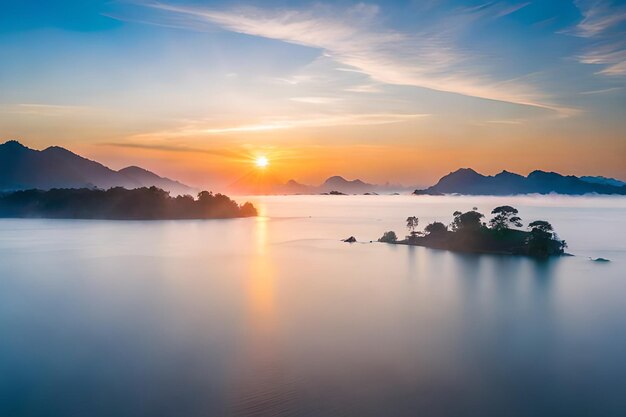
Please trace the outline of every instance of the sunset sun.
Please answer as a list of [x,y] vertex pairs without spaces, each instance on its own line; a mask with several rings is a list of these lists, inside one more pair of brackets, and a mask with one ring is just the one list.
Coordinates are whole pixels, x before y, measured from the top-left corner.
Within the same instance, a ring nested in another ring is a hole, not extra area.
[[254,162],[256,167],[260,168],[264,168],[268,166],[269,164],[268,158],[264,156],[260,156],[256,158]]

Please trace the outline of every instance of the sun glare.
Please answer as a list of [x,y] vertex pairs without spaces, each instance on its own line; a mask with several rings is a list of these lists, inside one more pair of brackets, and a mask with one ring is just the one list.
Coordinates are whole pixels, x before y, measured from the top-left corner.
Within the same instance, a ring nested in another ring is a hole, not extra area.
[[260,156],[255,159],[255,165],[260,168],[264,168],[268,166],[269,164],[268,158],[264,156]]

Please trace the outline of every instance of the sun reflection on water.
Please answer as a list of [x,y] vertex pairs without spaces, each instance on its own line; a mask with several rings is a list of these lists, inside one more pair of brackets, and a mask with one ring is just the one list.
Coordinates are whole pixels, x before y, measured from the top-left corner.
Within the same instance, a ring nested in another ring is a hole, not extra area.
[[264,415],[278,415],[289,409],[289,405],[294,398],[293,384],[288,381],[283,368],[284,364],[280,350],[279,329],[276,293],[276,284],[275,267],[273,263],[268,231],[270,219],[266,217],[257,217],[254,226],[254,255],[251,259],[249,273],[244,284],[245,297],[246,335],[240,354],[231,392],[231,400],[230,407],[233,415],[255,415],[260,412]]

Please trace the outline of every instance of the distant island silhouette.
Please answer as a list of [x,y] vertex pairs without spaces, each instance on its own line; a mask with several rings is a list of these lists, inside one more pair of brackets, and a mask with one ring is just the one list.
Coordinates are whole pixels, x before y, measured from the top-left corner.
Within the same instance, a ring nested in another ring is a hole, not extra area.
[[257,216],[257,211],[251,203],[238,204],[225,195],[202,191],[195,199],[188,195],[171,197],[168,192],[155,187],[146,187],[129,190],[121,187],[117,187],[106,190],[90,189],[74,189],[28,190],[0,194],[0,218],[38,218],[83,219],[140,220],[191,219],[218,219]]
[[365,182],[359,179],[350,180],[338,175],[332,176],[323,181],[320,185],[309,185],[300,183],[293,179],[291,179],[284,183],[280,181],[277,177],[269,174],[249,173],[231,185],[228,189],[238,193],[257,194],[300,195],[316,195],[318,194],[329,195],[334,192],[344,194],[369,194],[403,192],[411,192],[416,187],[408,187],[396,184],[373,184]]
[[618,180],[602,177],[586,177],[566,176],[553,172],[548,172],[537,170],[525,177],[521,175],[505,171],[493,176],[485,176],[469,168],[462,168],[443,177],[434,185],[422,190],[415,190],[414,194],[421,195],[463,194],[468,195],[505,195],[528,194],[550,194],[581,195],[594,193],[601,194],[611,194],[626,195],[626,184]]
[[139,167],[132,166],[116,171],[101,164],[78,155],[62,147],[52,146],[40,151],[31,149],[14,140],[0,144],[0,191],[13,191],[31,189],[37,189],[46,190],[56,188],[96,188],[107,189],[113,187],[137,188],[154,186],[170,192],[174,195],[196,194],[200,191],[179,182],[163,177]]
[[525,255],[535,257],[543,257],[565,255],[564,251],[567,246],[566,242],[560,239],[549,222],[542,220],[535,220],[528,224],[528,231],[516,229],[523,226],[522,221],[518,214],[518,210],[511,206],[498,206],[491,211],[493,217],[488,224],[484,221],[485,216],[475,208],[466,212],[457,211],[453,213],[453,222],[448,226],[440,222],[429,223],[422,232],[417,230],[419,219],[413,216],[406,219],[407,228],[410,234],[403,240],[398,240],[396,233],[392,231],[385,232],[378,241],[384,243],[410,245],[464,252],[518,255]]
[[[318,186],[302,184],[292,179],[283,184],[274,177],[264,183],[262,187],[256,189],[253,185],[255,181],[250,178],[243,178],[233,186],[233,190],[244,191],[254,194],[281,194],[285,195],[300,194],[310,195],[319,194],[328,195],[351,194],[374,195],[379,194],[394,194],[400,192],[411,192],[415,195],[444,195],[448,194],[481,195],[561,194],[568,195],[601,194],[607,194],[626,195],[626,183],[616,179],[597,176],[566,176],[558,173],[535,170],[525,177],[521,175],[505,171],[493,176],[485,176],[469,168],[463,168],[443,176],[434,186],[423,189],[391,184],[370,184],[359,179],[349,180],[339,176],[331,176]],[[248,185],[247,180],[252,180]]]

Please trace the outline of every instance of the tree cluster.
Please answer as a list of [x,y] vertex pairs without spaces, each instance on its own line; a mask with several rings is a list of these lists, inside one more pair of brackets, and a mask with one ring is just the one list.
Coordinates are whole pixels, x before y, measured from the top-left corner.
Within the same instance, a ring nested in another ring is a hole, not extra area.
[[[419,219],[415,216],[407,217],[406,224],[409,235],[404,243],[461,250],[492,252],[500,252],[526,254],[534,256],[546,256],[556,254],[562,254],[567,245],[565,241],[560,240],[549,222],[542,220],[533,221],[528,226],[528,231],[520,230],[523,225],[517,209],[511,206],[506,205],[494,208],[491,212],[492,217],[487,224],[484,220],[486,216],[479,212],[477,208],[465,212],[457,211],[453,212],[453,219],[449,227],[440,222],[432,222],[425,227],[423,233],[417,230]],[[396,243],[390,238],[392,232],[385,232],[379,242]]]
[[48,191],[36,190],[18,191],[0,196],[0,217],[28,217],[94,219],[126,219],[145,220],[168,219],[200,219],[246,217],[257,216],[257,211],[251,203],[240,205],[225,195],[202,191],[196,199],[189,195],[172,197],[167,192],[155,187],[128,190],[119,186],[108,190],[88,189],[53,189]]

